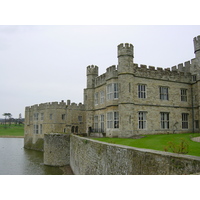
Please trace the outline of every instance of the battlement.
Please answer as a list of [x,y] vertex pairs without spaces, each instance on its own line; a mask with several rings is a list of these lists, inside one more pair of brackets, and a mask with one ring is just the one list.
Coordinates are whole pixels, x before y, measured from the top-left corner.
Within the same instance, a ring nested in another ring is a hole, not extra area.
[[200,52],[200,35],[198,36],[193,39],[194,45],[194,53],[198,52],[199,50]]
[[94,65],[89,65],[87,68],[87,75],[93,75],[98,76],[98,66]]
[[121,56],[129,56],[133,57],[133,45],[128,43],[122,43],[118,45],[118,58]]
[[70,100],[67,100],[67,105],[64,101],[58,102],[49,102],[45,103],[37,104],[30,106],[28,106],[24,109],[27,111],[33,111],[37,112],[48,109],[64,109],[68,108],[73,109],[83,110],[85,109],[85,105],[81,103],[77,104],[73,102],[71,104]]
[[96,87],[105,83],[106,83],[106,73],[103,74],[95,78],[95,87]]
[[68,109],[79,110],[85,110],[85,105],[81,103],[78,104],[73,102],[71,104],[67,106]]
[[38,110],[51,109],[59,109],[66,108],[66,103],[63,101],[59,102],[48,102],[46,103],[36,104],[30,107],[31,109],[35,110],[40,109]]
[[111,66],[106,69],[106,73],[103,74],[95,78],[94,84],[95,82],[95,87],[99,86],[106,83],[106,79],[107,80],[111,78],[117,77],[118,75],[118,73],[116,65],[113,65]]
[[[135,76],[139,76],[140,77],[157,79],[164,80],[175,81],[179,82],[183,82],[187,83],[191,81],[191,73],[190,73],[186,71],[187,70],[183,71],[183,67],[184,69],[186,68],[182,66],[184,65],[179,63],[178,68],[175,66],[170,69],[171,68],[166,68],[164,69],[160,67],[154,68],[156,67],[152,66],[147,67],[147,65],[142,65],[138,66],[138,64],[134,64],[135,70]],[[180,68],[182,71],[179,70]],[[188,64],[188,62],[185,63]]]

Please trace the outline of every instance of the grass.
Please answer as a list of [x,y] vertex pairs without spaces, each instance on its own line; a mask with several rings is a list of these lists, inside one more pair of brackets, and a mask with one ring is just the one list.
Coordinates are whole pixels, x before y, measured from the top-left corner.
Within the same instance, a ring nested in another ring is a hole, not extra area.
[[24,136],[24,126],[22,125],[13,125],[9,126],[7,123],[6,127],[5,129],[5,125],[0,125],[0,137],[15,137]]
[[[168,146],[169,146],[168,142],[172,142],[176,145],[180,144],[181,140],[182,140],[186,141],[189,146],[189,150],[187,154],[185,155],[189,155],[200,156],[200,144],[199,142],[195,142],[191,140],[192,137],[196,137],[200,136],[200,133],[196,134],[186,133],[188,134],[177,134],[157,135],[145,135],[145,137],[139,139],[121,138],[92,138],[95,140],[111,143],[123,145],[140,148],[157,150],[162,151],[164,151],[165,147]],[[173,152],[171,151],[169,150],[169,152]]]

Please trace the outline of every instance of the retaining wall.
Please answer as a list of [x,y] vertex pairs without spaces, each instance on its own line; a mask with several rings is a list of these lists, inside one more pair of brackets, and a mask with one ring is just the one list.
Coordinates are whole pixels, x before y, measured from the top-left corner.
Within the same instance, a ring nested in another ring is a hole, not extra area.
[[152,150],[135,148],[120,145],[110,144],[92,140],[87,138],[79,137],[71,134],[70,139],[70,165],[75,175],[142,175],[171,175],[192,174],[200,172],[200,157],[176,154]]
[[60,166],[69,165],[70,163],[70,135],[68,134],[50,133],[52,134],[44,134],[44,163],[45,165],[56,166]]

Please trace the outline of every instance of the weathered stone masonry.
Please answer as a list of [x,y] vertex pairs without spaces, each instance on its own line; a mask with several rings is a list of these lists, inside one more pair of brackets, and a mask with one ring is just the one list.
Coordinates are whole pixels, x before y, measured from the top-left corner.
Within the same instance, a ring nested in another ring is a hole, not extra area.
[[58,134],[45,134],[45,138],[44,163],[48,165],[59,166],[65,164],[70,164],[72,170],[75,175],[173,175],[192,174],[200,172],[200,157],[176,154],[146,149],[135,148],[121,145],[111,144],[106,143],[93,140],[86,138],[73,135],[69,136],[70,135]]
[[191,174],[195,173],[200,172],[200,157],[184,155],[177,154],[145,149],[136,148],[114,144],[110,144],[76,136],[71,135],[70,140],[70,165],[75,175],[136,175],[174,175]]
[[184,133],[191,132],[189,133],[199,132],[200,109],[200,35],[193,39],[195,57],[189,61],[165,69],[158,67],[134,64],[134,48],[132,44],[120,44],[117,48],[117,52],[118,64],[108,67],[105,73],[100,75],[98,73],[98,66],[92,65],[88,66],[86,70],[87,80],[87,85],[84,91],[84,103],[77,104],[63,101],[59,102],[47,103],[26,107],[25,112],[25,135],[24,146],[27,148],[42,150],[44,134],[53,132],[62,133],[79,133],[104,135],[108,137],[131,137],[136,135],[149,134]]

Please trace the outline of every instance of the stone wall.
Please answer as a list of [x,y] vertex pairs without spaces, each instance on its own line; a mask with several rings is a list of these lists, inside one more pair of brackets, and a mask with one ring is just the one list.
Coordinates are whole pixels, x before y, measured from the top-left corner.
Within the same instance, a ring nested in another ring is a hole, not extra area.
[[75,175],[142,175],[176,175],[191,174],[200,172],[200,157],[176,154],[152,150],[135,148],[119,145],[109,144],[89,139],[71,135],[70,140],[70,165]]
[[44,163],[45,165],[56,166],[60,166],[69,165],[70,161],[70,135],[68,134],[64,134],[52,133],[50,134],[44,134]]

